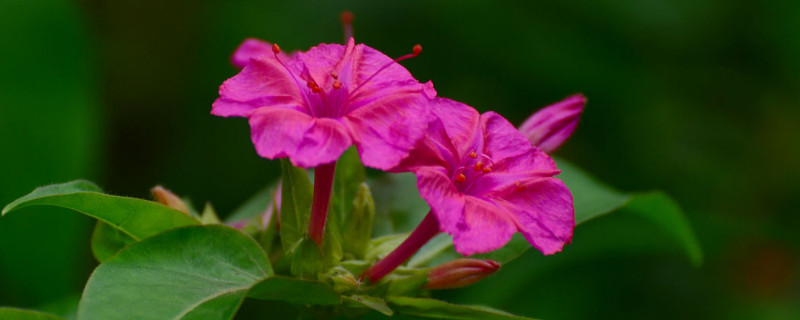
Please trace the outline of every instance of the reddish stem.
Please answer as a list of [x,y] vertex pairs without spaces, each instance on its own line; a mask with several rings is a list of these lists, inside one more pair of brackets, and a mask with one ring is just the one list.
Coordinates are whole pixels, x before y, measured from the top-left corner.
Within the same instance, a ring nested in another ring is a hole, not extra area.
[[312,240],[321,246],[323,238],[325,225],[327,218],[328,210],[334,177],[336,161],[332,163],[321,165],[315,168],[314,189],[308,232]]
[[391,272],[411,257],[425,244],[439,232],[439,223],[435,216],[430,211],[416,228],[398,247],[387,256],[362,273],[360,279],[369,279],[370,283],[375,283]]

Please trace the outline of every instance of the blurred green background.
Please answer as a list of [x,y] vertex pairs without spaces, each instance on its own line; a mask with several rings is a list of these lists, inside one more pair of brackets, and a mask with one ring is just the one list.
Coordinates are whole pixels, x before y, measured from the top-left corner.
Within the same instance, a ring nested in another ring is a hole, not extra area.
[[[200,1],[0,0],[0,203],[5,204],[40,185],[80,178],[93,179],[113,194],[147,197],[149,188],[160,183],[200,204],[210,200],[224,215],[278,175],[276,163],[258,157],[250,144],[247,120],[218,118],[208,115],[220,83],[237,72],[228,62],[232,50],[247,36],[279,43],[286,50],[304,50],[320,42],[342,42],[338,13],[345,9],[355,12],[355,38],[394,57],[407,53],[415,43],[423,44],[423,55],[403,63],[420,80],[433,80],[440,95],[463,101],[482,111],[496,110],[517,124],[536,109],[579,91],[590,99],[576,135],[557,153],[612,185],[626,191],[664,189],[683,205],[706,253],[704,266],[696,268],[674,250],[651,250],[660,238],[612,215],[594,220],[576,229],[574,242],[561,254],[545,258],[532,250],[497,274],[472,288],[440,293],[441,297],[453,302],[483,303],[523,315],[548,319],[800,319],[800,216],[796,206],[800,189],[800,1],[647,0],[639,1],[417,1],[395,2],[355,1]],[[76,298],[94,266],[88,247],[92,220],[64,210],[35,208],[0,219],[0,305],[37,308]],[[636,248],[590,252],[591,244],[605,241],[643,245]]]

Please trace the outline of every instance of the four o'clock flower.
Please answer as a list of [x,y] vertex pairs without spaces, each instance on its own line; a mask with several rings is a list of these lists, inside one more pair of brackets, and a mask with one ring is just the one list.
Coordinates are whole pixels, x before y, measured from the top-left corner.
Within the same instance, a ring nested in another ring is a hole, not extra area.
[[219,89],[220,97],[213,103],[211,113],[220,116],[248,117],[251,130],[251,138],[259,155],[268,159],[287,158],[296,166],[316,169],[309,236],[316,242],[321,243],[327,212],[336,159],[351,145],[356,145],[364,165],[385,170],[397,165],[422,136],[428,123],[427,100],[436,94],[430,83],[421,84],[397,62],[418,55],[422,47],[416,46],[413,53],[393,60],[380,52],[362,44],[356,45],[353,38],[348,38],[347,45],[321,44],[306,51],[284,56],[278,46],[274,44],[265,55],[262,42],[246,41],[234,55],[232,59],[235,65],[245,65],[240,73],[224,82]]
[[545,254],[557,253],[571,238],[575,223],[571,193],[561,180],[552,177],[560,172],[551,158],[530,143],[526,137],[505,119],[492,111],[481,115],[471,107],[448,99],[436,98],[429,106],[436,119],[429,125],[426,139],[421,140],[417,148],[394,171],[413,171],[417,176],[417,182],[421,195],[431,207],[431,211],[422,222],[397,249],[366,271],[362,277],[375,282],[408,259],[425,243],[440,231],[453,235],[455,250],[464,255],[488,252],[499,248],[506,244],[515,232],[521,232],[530,244]]
[[550,153],[559,148],[561,144],[567,140],[575,130],[580,116],[586,103],[586,98],[581,94],[576,94],[556,103],[539,110],[523,122],[519,128],[528,138],[533,145],[538,147],[545,152]]

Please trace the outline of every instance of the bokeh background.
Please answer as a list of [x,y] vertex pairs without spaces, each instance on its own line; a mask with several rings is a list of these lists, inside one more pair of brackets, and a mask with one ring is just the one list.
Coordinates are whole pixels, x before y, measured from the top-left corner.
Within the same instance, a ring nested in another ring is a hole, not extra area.
[[[683,255],[667,250],[614,250],[578,255],[578,249],[609,238],[624,242],[653,241],[649,232],[630,232],[638,226],[607,216],[578,227],[575,242],[561,254],[544,259],[533,250],[474,288],[439,294],[452,302],[484,303],[523,315],[548,319],[800,319],[800,168],[800,2],[791,0],[495,1],[202,1],[0,0],[0,203],[5,204],[41,185],[81,178],[93,179],[113,194],[147,197],[149,188],[160,183],[200,204],[209,200],[224,215],[277,176],[277,165],[254,154],[246,120],[217,118],[208,114],[220,83],[237,72],[228,62],[232,50],[247,36],[279,43],[286,50],[304,50],[320,42],[342,42],[338,13],[345,9],[355,12],[355,38],[394,57],[407,53],[415,43],[423,44],[423,55],[403,63],[420,80],[433,80],[440,95],[463,101],[482,111],[497,110],[516,124],[540,107],[580,91],[590,99],[576,135],[557,153],[624,191],[664,189],[683,205],[706,254],[703,266],[694,268]],[[38,208],[0,218],[0,305],[57,310],[77,298],[94,265],[88,249],[92,220],[64,210]]]

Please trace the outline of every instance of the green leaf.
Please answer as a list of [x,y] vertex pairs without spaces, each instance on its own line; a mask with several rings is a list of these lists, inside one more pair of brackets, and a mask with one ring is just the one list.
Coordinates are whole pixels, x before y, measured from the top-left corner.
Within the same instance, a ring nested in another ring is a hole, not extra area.
[[100,188],[90,182],[81,180],[41,187],[7,205],[2,211],[2,215],[29,206],[57,206],[80,212],[103,221],[127,234],[137,241],[164,231],[177,227],[198,224],[197,220],[179,211],[151,201],[102,194]]
[[119,251],[131,244],[137,242],[133,238],[101,221],[97,221],[96,225],[92,234],[91,241],[91,247],[93,255],[99,262],[103,262],[111,258]]
[[265,254],[254,240],[233,228],[221,225],[207,225],[174,229],[132,244],[98,267],[89,280],[84,291],[79,310],[79,318],[84,320],[145,319],[231,319],[252,286],[274,274]]
[[285,252],[289,253],[307,233],[308,223],[311,209],[313,189],[310,180],[304,169],[294,167],[287,159],[281,159],[282,181],[282,195],[280,217],[280,232],[282,245]]
[[572,193],[575,210],[575,216],[576,224],[582,223],[592,218],[612,212],[626,205],[631,200],[631,195],[620,192],[598,181],[593,177],[578,167],[565,160],[556,158],[557,162],[557,166],[562,172],[556,177],[560,179],[565,183]]
[[517,316],[503,311],[483,306],[467,305],[457,305],[438,300],[425,298],[396,297],[387,297],[387,300],[398,313],[416,316],[447,319],[462,319],[466,320],[475,319],[532,319],[525,317]]
[[276,300],[305,305],[330,305],[339,304],[341,301],[340,297],[332,287],[324,283],[313,280],[308,280],[278,276],[272,276],[260,282],[251,288],[247,297],[263,300]]
[[393,310],[389,307],[383,299],[376,297],[364,295],[354,295],[343,297],[343,301],[345,306],[354,307],[366,307],[377,311],[387,316],[391,316],[394,314]]
[[200,222],[205,225],[210,224],[220,224],[221,222],[216,212],[216,211],[210,203],[206,203],[206,204],[200,217]]
[[5,307],[0,307],[0,319],[7,320],[63,320],[63,318],[50,314],[37,311]]
[[626,214],[631,214],[643,217],[651,221],[661,229],[665,231],[668,236],[676,240],[684,250],[692,264],[699,267],[703,261],[703,256],[702,249],[693,231],[689,222],[678,204],[669,196],[662,192],[657,191],[637,195],[624,210]]

